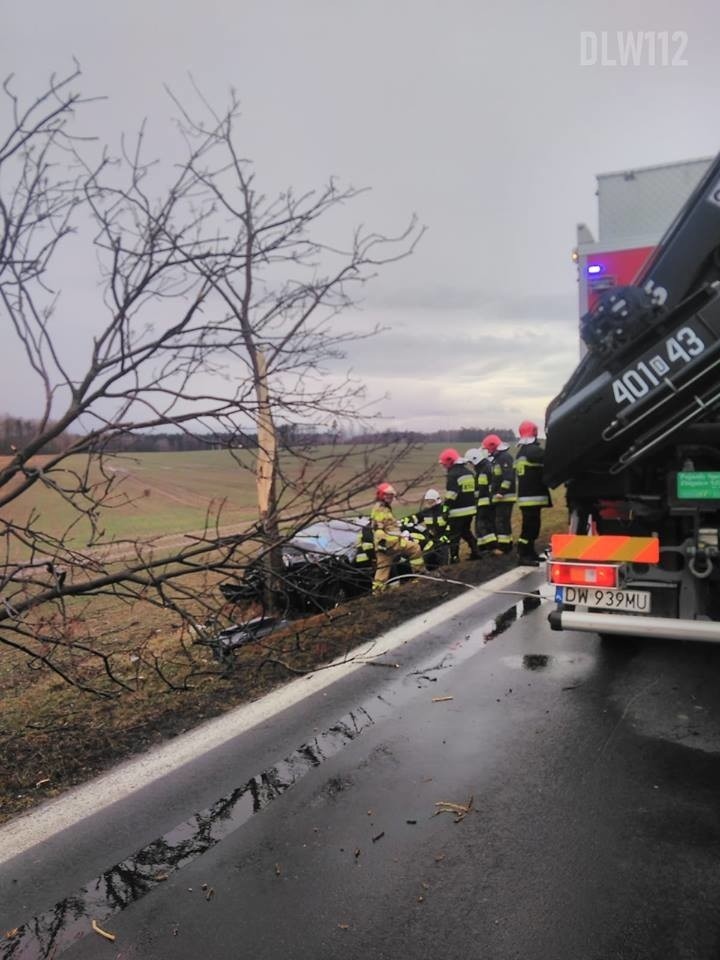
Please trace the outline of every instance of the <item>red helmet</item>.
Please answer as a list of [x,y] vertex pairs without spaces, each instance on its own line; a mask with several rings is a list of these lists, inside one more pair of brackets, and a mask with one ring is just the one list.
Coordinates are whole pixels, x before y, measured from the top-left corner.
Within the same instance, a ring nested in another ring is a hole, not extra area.
[[518,429],[520,438],[536,438],[538,434],[538,427],[534,422],[527,420],[522,421],[520,424]]
[[489,434],[482,440],[482,447],[490,454],[494,453],[502,443],[502,441],[500,437],[494,434]]
[[396,490],[389,482],[383,482],[378,485],[376,489],[376,498],[380,501],[386,501],[396,496]]
[[439,454],[438,462],[442,465],[447,468],[451,466],[459,460],[460,460],[460,454],[453,448],[447,448]]

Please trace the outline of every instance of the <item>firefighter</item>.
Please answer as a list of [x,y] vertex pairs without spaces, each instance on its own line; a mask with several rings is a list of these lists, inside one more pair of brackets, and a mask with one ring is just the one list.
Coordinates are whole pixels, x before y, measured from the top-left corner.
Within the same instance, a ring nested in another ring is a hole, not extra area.
[[414,514],[402,519],[402,523],[404,527],[412,532],[424,534],[423,551],[426,567],[431,570],[447,563],[449,539],[448,532],[449,527],[441,494],[435,489],[431,488],[425,493],[421,509]]
[[472,448],[465,453],[465,460],[473,465],[476,475],[477,490],[475,530],[478,552],[484,552],[497,548],[497,539],[494,528],[494,523],[490,497],[490,487],[492,472],[492,467],[486,450],[482,448]]
[[407,559],[413,572],[423,572],[425,568],[421,548],[418,544],[403,536],[400,522],[393,515],[392,504],[397,492],[390,483],[380,483],[376,490],[376,501],[370,514],[376,558],[376,567],[372,587],[374,593],[383,591],[390,576],[393,561],[401,557]]
[[439,462],[447,471],[445,502],[449,529],[448,533],[450,541],[450,563],[458,563],[461,538],[466,541],[470,548],[471,559],[476,559],[480,556],[478,552],[476,539],[472,531],[473,518],[476,512],[476,479],[474,471],[470,469],[454,448],[447,448],[440,453]]
[[496,556],[512,552],[513,545],[511,523],[513,506],[516,500],[516,476],[513,458],[509,451],[508,444],[503,442],[497,434],[489,434],[482,440],[482,446],[488,453],[491,469],[490,496],[494,531],[498,542],[493,552]]
[[362,583],[369,588],[376,562],[376,554],[374,542],[374,536],[371,521],[368,520],[360,529],[356,542],[356,552],[353,561],[354,568],[362,575]]
[[518,565],[539,566],[539,558],[535,550],[535,542],[540,532],[541,522],[541,510],[551,505],[550,493],[543,479],[544,450],[538,440],[538,426],[531,421],[525,420],[519,426],[519,448],[515,462],[517,478],[517,502],[521,512],[522,522],[521,530],[517,543]]

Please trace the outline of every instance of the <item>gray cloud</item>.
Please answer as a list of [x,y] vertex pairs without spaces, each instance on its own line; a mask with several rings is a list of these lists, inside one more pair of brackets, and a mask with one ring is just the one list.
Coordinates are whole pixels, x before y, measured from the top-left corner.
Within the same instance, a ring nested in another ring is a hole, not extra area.
[[[384,412],[408,426],[467,423],[474,411],[498,425],[512,425],[518,415],[535,414],[563,383],[577,361],[577,282],[570,256],[577,221],[594,224],[596,173],[713,154],[718,134],[707,118],[716,116],[720,69],[714,41],[720,22],[717,0],[698,0],[681,8],[675,0],[642,0],[608,6],[591,0],[481,4],[474,0],[395,0],[371,0],[355,5],[322,1],[209,0],[201,5],[184,0],[104,4],[83,0],[67,4],[28,0],[4,23],[3,72],[15,71],[18,90],[33,91],[53,72],[62,72],[75,54],[84,68],[83,93],[109,96],[90,110],[89,131],[117,146],[121,133],[135,130],[146,116],[149,149],[171,164],[170,106],[163,83],[187,98],[190,72],[211,102],[223,105],[228,88],[235,87],[243,102],[240,151],[256,162],[258,188],[271,194],[293,184],[299,191],[324,183],[331,174],[372,190],[332,220],[348,234],[357,222],[390,235],[401,229],[415,209],[429,229],[412,257],[383,269],[367,289],[364,309],[341,321],[364,331],[376,321],[392,328],[381,337],[349,347],[347,364],[367,379],[371,395],[392,394]],[[584,67],[580,65],[580,32],[586,31],[685,30],[688,66]],[[12,347],[5,344],[0,362],[6,407],[21,415],[33,408],[33,386]],[[87,334],[71,304],[90,280],[70,257],[58,265],[58,280],[69,296],[65,335],[79,350]]]

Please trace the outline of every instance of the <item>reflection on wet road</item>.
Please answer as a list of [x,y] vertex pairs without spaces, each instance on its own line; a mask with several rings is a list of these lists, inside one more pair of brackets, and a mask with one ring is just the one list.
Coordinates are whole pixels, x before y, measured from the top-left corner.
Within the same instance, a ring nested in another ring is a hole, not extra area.
[[[171,874],[181,869],[215,846],[273,800],[281,796],[314,768],[335,755],[380,719],[391,715],[397,706],[378,696],[370,706],[360,706],[295,750],[279,763],[257,775],[241,786],[121,862],[116,864],[44,913],[8,932],[0,942],[0,960],[32,960],[55,957],[89,933],[91,919],[100,923],[139,900],[166,881]],[[538,595],[522,599],[480,630],[483,644],[497,637],[542,602]],[[442,663],[410,674],[427,681],[431,672],[452,665],[459,657],[456,649],[453,657],[444,658]],[[477,649],[476,643],[464,652],[468,656]]]

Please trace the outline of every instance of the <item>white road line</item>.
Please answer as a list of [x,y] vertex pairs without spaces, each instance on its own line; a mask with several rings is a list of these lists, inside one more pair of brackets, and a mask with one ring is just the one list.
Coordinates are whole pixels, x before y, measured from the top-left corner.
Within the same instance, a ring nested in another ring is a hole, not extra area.
[[120,764],[107,773],[52,800],[0,828],[0,864],[146,786],[210,750],[270,719],[282,711],[365,666],[357,657],[386,655],[402,644],[462,613],[486,595],[496,594],[509,588],[529,572],[517,569],[509,571],[456,598],[411,619],[371,642],[362,645],[335,662],[332,669],[326,668],[290,682],[258,700],[241,706],[202,724],[168,743],[154,748],[142,755]]

